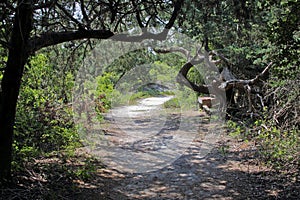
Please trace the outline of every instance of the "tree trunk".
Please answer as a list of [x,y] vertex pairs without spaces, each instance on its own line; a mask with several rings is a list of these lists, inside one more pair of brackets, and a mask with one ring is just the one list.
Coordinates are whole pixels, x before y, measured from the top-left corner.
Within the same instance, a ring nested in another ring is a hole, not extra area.
[[27,47],[26,48],[32,27],[32,20],[33,14],[31,2],[30,0],[18,0],[18,7],[16,11],[13,28],[11,36],[10,46],[7,64],[5,70],[1,84],[0,103],[0,172],[0,182],[11,179],[12,144],[13,142],[13,130],[16,111],[17,100],[18,98],[21,81],[22,76],[24,68],[29,56]]

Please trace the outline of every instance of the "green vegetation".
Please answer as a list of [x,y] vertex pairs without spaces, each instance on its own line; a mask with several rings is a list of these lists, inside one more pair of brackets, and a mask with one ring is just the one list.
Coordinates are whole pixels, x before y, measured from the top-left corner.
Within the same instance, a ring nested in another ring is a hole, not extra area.
[[180,108],[180,102],[178,98],[173,98],[169,100],[163,104],[164,108]]
[[23,77],[23,83],[19,99],[17,110],[15,128],[16,131],[13,146],[14,154],[13,167],[17,169],[22,168],[24,161],[27,162],[39,156],[56,151],[60,151],[64,150],[73,151],[80,146],[79,139],[74,126],[72,118],[72,107],[68,104],[64,104],[64,97],[62,92],[66,92],[69,96],[73,86],[73,75],[70,73],[65,74],[60,77],[55,72],[56,70],[47,58],[47,54],[43,54],[41,53],[31,58],[30,62],[26,67],[26,71]]
[[261,126],[259,134],[257,137],[261,143],[261,147],[260,151],[262,155],[268,164],[276,168],[277,169],[281,169],[290,170],[300,165],[299,160],[300,156],[299,154],[300,150],[300,146],[299,131],[295,130],[285,131],[281,131],[275,127],[268,128],[262,124]]
[[[76,157],[75,150],[82,146],[73,120],[72,97],[77,72],[84,60],[99,42],[133,27],[154,26],[161,26],[167,29],[173,28],[190,37],[215,59],[219,71],[228,68],[237,79],[252,79],[262,72],[268,63],[273,62],[272,67],[251,90],[250,98],[254,99],[251,106],[244,92],[238,93],[236,103],[229,103],[230,99],[225,99],[231,107],[227,110],[229,135],[247,141],[256,141],[261,160],[276,169],[300,168],[300,133],[299,129],[300,97],[300,58],[300,0],[269,1],[265,0],[243,1],[162,1],[140,1],[137,6],[131,1],[109,1],[100,5],[98,1],[68,1],[63,4],[55,1],[38,5],[42,2],[24,0],[17,3],[13,1],[1,2],[0,37],[0,160],[0,181],[4,182],[11,179],[11,174],[15,175],[25,170],[27,165],[32,165],[37,159],[50,157],[54,155],[63,155],[58,159],[65,160]],[[182,68],[194,55],[182,56],[179,52],[159,53],[151,47],[144,49],[135,49],[125,55],[115,58],[109,58],[104,68],[98,69],[100,56],[87,62],[89,73],[98,75],[91,82],[88,77],[83,77],[83,82],[94,101],[98,120],[103,120],[103,114],[114,106],[132,104],[140,99],[152,96],[171,95],[176,96],[163,104],[165,108],[195,108],[198,94],[176,83],[176,76]],[[64,165],[58,170],[65,171],[72,178],[86,179],[92,176],[94,158],[89,158],[85,163],[84,167],[73,171]],[[191,83],[203,85],[211,79],[203,64],[188,71],[187,76]],[[170,87],[169,90],[144,89],[150,82]],[[181,44],[193,53],[198,47],[185,43],[182,38]],[[104,48],[99,50],[100,54],[112,54]],[[142,36],[148,37],[155,37],[149,32]],[[220,150],[224,155],[227,151],[227,147]],[[87,12],[78,13],[78,7]],[[215,79],[212,83],[222,82]],[[213,55],[214,50],[220,54]]]

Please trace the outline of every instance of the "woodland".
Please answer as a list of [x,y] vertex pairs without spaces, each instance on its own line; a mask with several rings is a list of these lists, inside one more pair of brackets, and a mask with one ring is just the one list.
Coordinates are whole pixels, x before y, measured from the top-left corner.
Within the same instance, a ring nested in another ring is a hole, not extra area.
[[[187,105],[197,105],[197,96],[210,96],[220,101],[216,107],[199,109],[199,114],[204,109],[206,117],[217,111],[225,117],[227,136],[245,144],[253,144],[255,148],[255,159],[259,165],[267,168],[279,178],[274,181],[275,185],[284,179],[293,183],[292,189],[278,197],[284,199],[291,192],[290,199],[297,199],[300,191],[300,128],[300,2],[296,0],[240,0],[209,0],[205,1],[187,0],[78,0],[74,1],[46,0],[5,0],[0,2],[0,184],[0,199],[70,199],[64,195],[71,191],[76,191],[80,182],[89,182],[97,177],[97,168],[103,167],[101,161],[91,155],[77,153],[84,147],[74,122],[73,95],[77,73],[87,56],[103,41],[142,42],[147,40],[162,41],[175,32],[182,34],[199,44],[193,48],[185,47],[141,49],[134,50],[118,58],[103,68],[97,80],[97,86],[95,102],[98,121],[104,120],[104,116],[113,106],[111,99],[134,102],[138,99],[161,95],[158,91],[150,89],[138,91],[133,95],[121,99],[116,89],[118,82],[136,66],[151,63],[157,66],[148,72],[156,75],[160,81],[167,81],[172,78],[185,89],[180,93],[185,102],[179,106],[177,97],[170,100],[163,105],[171,109]],[[228,143],[215,148],[225,155],[234,144]],[[196,67],[205,63],[215,73],[205,74]],[[105,196],[91,199],[110,199]],[[185,92],[186,90],[193,92],[189,97]],[[63,186],[72,181],[72,187]],[[106,52],[105,48],[99,50],[100,54]],[[168,73],[169,77],[160,75]],[[137,31],[133,35],[130,30]]]

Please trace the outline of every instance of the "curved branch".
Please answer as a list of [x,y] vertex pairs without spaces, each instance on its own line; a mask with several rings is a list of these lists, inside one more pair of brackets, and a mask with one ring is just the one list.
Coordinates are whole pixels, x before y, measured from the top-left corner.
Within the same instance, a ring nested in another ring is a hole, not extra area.
[[80,30],[78,31],[74,31],[56,32],[52,32],[46,33],[40,36],[36,36],[30,39],[29,42],[29,52],[33,52],[38,50],[42,48],[57,44],[74,40],[85,39],[90,38],[101,39],[105,39],[109,38],[114,35],[112,31],[106,30]]
[[[192,58],[190,62],[185,63],[180,70],[176,78],[176,80],[179,84],[184,85],[188,87],[196,92],[207,94],[209,94],[209,88],[208,86],[200,85],[200,86],[195,84],[188,79],[187,76],[187,75],[189,71],[193,66],[202,62],[205,60],[205,56],[201,55],[200,53],[200,49],[199,49],[194,57],[195,58]],[[155,52],[160,53],[168,53],[177,52],[181,53],[187,57],[187,59],[190,59],[190,52],[187,50],[181,47],[170,47],[172,48],[164,49],[154,49]]]
[[83,19],[87,22],[88,29],[90,27],[90,23],[91,23],[89,18],[86,12],[85,5],[84,4],[84,0],[80,0],[80,2],[81,6],[80,4],[82,15],[83,15]]
[[209,90],[208,86],[201,85],[199,86],[190,81],[187,77],[187,75],[190,69],[194,66],[191,62],[187,62],[187,63],[183,65],[183,66],[180,70],[176,78],[176,81],[180,84],[184,85],[190,88],[196,92],[207,94],[209,94]]
[[142,34],[137,35],[125,34],[117,34],[112,38],[111,38],[112,40],[128,42],[140,42],[147,39],[152,39],[160,41],[165,40],[169,31],[169,29],[165,29],[161,32],[157,34],[149,32],[148,32],[146,28],[145,28],[143,29],[142,30]]
[[132,6],[133,4],[133,9],[134,9],[136,13],[136,17],[138,24],[140,28],[144,28],[145,26],[144,27],[143,23],[141,19],[140,12],[137,8],[137,3],[136,5],[135,0],[131,0]]
[[158,53],[164,53],[162,54],[177,52],[181,53],[187,57],[185,58],[189,58],[190,56],[190,52],[187,50],[181,47],[172,47],[168,49],[161,49],[155,48],[154,51]]
[[[223,62],[224,60],[224,63],[228,66],[226,67],[230,67],[230,62],[228,58],[227,58],[222,54],[214,50],[213,50],[209,52],[209,54],[218,56]],[[217,62],[219,62],[218,60]]]
[[174,9],[172,13],[172,15],[168,23],[166,24],[165,29],[171,29],[173,26],[176,19],[183,4],[184,0],[177,0],[174,4]]
[[261,77],[265,76],[265,75],[273,64],[273,62],[270,62],[264,70],[254,78],[250,80],[249,84],[252,85],[256,84],[259,80]]
[[[118,41],[134,42],[138,42],[142,41],[146,39],[163,40],[166,38],[170,28],[173,26],[176,19],[178,15],[184,0],[177,0],[174,4],[174,9],[170,18],[170,19],[166,25],[164,30],[160,33],[156,34],[149,32],[145,29],[142,30],[142,34],[133,36],[129,34],[117,34],[116,36],[112,31],[108,30],[86,30],[82,27],[83,25],[77,20],[68,13],[62,6],[57,3],[56,4],[59,8],[61,10],[73,21],[79,26],[79,30],[75,31],[54,32],[50,32],[42,34],[43,35],[33,37],[29,40],[28,45],[28,51],[33,52],[45,47],[65,42],[74,40],[94,38],[95,39],[107,39],[115,35],[115,37],[111,38],[112,39]],[[55,2],[57,1],[52,1]]]

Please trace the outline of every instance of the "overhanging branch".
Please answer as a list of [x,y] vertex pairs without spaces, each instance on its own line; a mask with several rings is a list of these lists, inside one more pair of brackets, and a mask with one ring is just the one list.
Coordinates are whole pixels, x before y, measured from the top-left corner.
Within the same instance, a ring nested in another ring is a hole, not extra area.
[[166,24],[165,29],[171,29],[173,26],[176,19],[183,4],[184,0],[176,0],[174,3],[174,9],[172,13],[172,15],[168,23]]
[[162,54],[177,52],[182,53],[185,57],[186,55],[187,60],[190,56],[190,52],[187,50],[181,47],[171,47],[167,49],[161,49],[155,48],[154,51],[158,53],[164,53]]
[[[45,33],[39,36],[32,37],[28,43],[29,48],[28,49],[29,52],[33,52],[38,50],[42,48],[57,44],[74,40],[87,39],[91,38],[98,39],[107,39],[113,36],[115,36],[111,39],[118,41],[133,42],[138,42],[142,41],[146,39],[163,40],[167,37],[168,32],[173,25],[178,15],[184,1],[185,0],[176,0],[174,3],[174,8],[171,16],[163,31],[157,34],[148,32],[146,28],[142,30],[142,34],[138,35],[123,34],[119,34],[115,35],[112,31],[108,30],[86,30],[79,27],[80,29],[76,31],[52,32]],[[80,26],[82,25],[79,22],[67,13],[65,9],[64,9],[58,4],[56,4],[67,16],[77,24]],[[50,6],[57,2],[55,1],[50,1],[46,4],[42,6]],[[41,8],[36,6],[35,9]]]
[[115,34],[114,33],[108,30],[81,30],[77,31],[73,31],[57,32],[52,32],[46,33],[40,36],[36,36],[30,39],[29,42],[29,51],[32,52],[36,51],[42,48],[54,45],[65,42],[76,40],[92,38],[97,39],[106,39],[111,37]]

